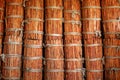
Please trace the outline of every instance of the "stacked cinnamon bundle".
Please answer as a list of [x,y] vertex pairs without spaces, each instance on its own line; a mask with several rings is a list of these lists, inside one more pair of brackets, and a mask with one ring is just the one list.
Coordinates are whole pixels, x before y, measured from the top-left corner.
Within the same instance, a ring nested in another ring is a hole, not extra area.
[[85,59],[86,75],[86,80],[103,80],[103,61],[102,46],[101,30],[101,24],[100,26],[101,20],[101,13],[100,0],[83,0],[82,3],[82,18],[83,30],[84,46]]
[[102,19],[104,35],[104,48],[105,64],[105,80],[119,80],[120,72],[120,4],[119,0],[102,0]]
[[81,37],[82,39],[81,32],[81,23],[80,18],[81,20],[80,2],[79,0],[64,0],[64,44],[65,60],[65,80],[83,80],[84,76],[83,74],[84,72],[83,66],[82,49],[82,42]]
[[23,65],[23,80],[42,80],[42,66],[43,68],[42,61],[43,57],[42,56],[42,51],[43,53],[42,49],[43,35],[44,30],[43,32],[44,16],[44,0],[27,0],[24,5],[25,9],[25,17],[24,24],[25,22],[24,35],[24,50]]
[[[2,43],[4,31],[4,25],[5,27],[4,22],[5,16],[4,18],[5,6],[5,1],[4,0],[0,0],[0,54],[2,57]],[[0,75],[1,73],[1,66],[2,68],[1,63],[1,59],[0,62]],[[0,78],[1,80],[1,76]]]
[[62,31],[63,31],[62,28],[63,30],[62,26],[63,18],[62,20],[63,16],[63,3],[62,1],[64,0],[45,0],[45,61],[44,66],[45,64],[44,69],[44,79],[47,80],[64,80],[64,57],[63,46]]
[[23,0],[5,0],[6,2],[6,12],[5,10],[6,14],[5,25],[6,25],[5,30],[4,47],[3,49],[2,60],[3,60],[2,67],[2,79],[5,80],[9,80],[7,79],[14,80],[20,80],[21,78],[21,73],[22,69],[21,71],[22,59],[21,60],[22,52],[22,37],[23,33],[22,35],[23,28],[22,24],[23,20],[23,4],[22,6]]

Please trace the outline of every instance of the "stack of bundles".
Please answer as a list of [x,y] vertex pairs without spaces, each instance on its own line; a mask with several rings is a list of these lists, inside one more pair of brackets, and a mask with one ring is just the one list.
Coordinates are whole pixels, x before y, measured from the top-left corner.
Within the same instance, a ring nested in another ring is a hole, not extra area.
[[83,30],[84,46],[85,57],[86,75],[86,80],[103,80],[103,65],[102,60],[103,60],[102,56],[103,58],[102,51],[102,45],[101,30],[101,24],[100,26],[101,18],[101,13],[100,0],[83,0],[82,3],[82,16]]
[[23,79],[26,80],[40,80],[38,79],[42,80],[42,49],[43,33],[43,24],[44,14],[43,16],[44,12],[44,0],[30,0],[26,1],[24,6],[25,8],[25,21],[24,36],[24,50],[23,65]]
[[23,0],[6,0],[6,24],[5,33],[4,46],[3,53],[4,53],[2,57],[3,58],[2,69],[2,79],[5,80],[9,79],[14,80],[20,80],[21,78],[21,65],[22,59],[21,61],[22,51],[22,33],[23,27],[22,29],[23,25],[22,27],[23,15],[23,5],[22,7]]
[[82,59],[83,61],[82,56],[82,49],[81,34],[81,24],[80,20],[81,16],[80,11],[80,1],[78,0],[64,0],[64,37],[65,35],[64,39],[64,43],[65,59],[65,80],[83,80],[83,73],[82,75],[83,70],[83,66],[82,61],[83,63]]
[[119,66],[120,58],[120,4],[119,0],[102,0],[102,15],[103,23],[104,39],[104,48],[105,64],[105,79],[108,80],[119,80],[120,72],[120,64]]
[[44,74],[45,72],[44,76],[45,80],[64,80],[64,56],[63,47],[62,32],[62,21],[63,13],[62,15],[63,10],[63,6],[62,2],[63,4],[62,0],[45,0],[45,33],[46,31],[45,38],[45,69]]
[[[2,43],[4,30],[4,12],[5,8],[4,10],[5,6],[5,1],[4,0],[0,0],[0,56],[2,53]],[[0,71],[1,69],[1,60],[0,62]],[[1,70],[0,73],[1,75]]]

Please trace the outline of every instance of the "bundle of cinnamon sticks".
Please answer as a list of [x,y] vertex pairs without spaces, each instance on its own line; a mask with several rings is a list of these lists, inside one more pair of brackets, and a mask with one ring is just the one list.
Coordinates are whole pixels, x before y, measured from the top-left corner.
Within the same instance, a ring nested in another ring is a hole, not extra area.
[[43,32],[44,20],[44,0],[28,0],[26,1],[25,2],[24,6],[25,12],[25,16],[24,25],[25,23],[24,32],[24,37],[23,35],[24,42],[24,46],[23,44],[24,48],[23,61],[23,80],[41,80],[43,79],[42,75],[43,67],[43,38],[44,30]]
[[120,72],[120,63],[119,65],[120,59],[120,4],[119,0],[104,0],[100,1],[102,2],[102,23],[104,34],[103,32],[104,36],[103,41],[105,42],[103,42],[104,44],[104,49],[105,65],[105,80],[119,80]]
[[23,4],[23,0],[5,0],[6,2],[5,10],[6,8],[5,14],[6,12],[5,18],[6,16],[5,23],[5,36],[3,44],[4,43],[2,58],[2,79],[5,80],[11,79],[12,80],[21,79],[22,65],[22,42],[23,30],[22,21],[23,23],[24,14],[22,13],[24,13],[22,2]]
[[82,31],[83,35],[84,49],[85,56],[85,60],[86,76],[86,80],[103,80],[103,63],[102,42],[101,27],[101,11],[100,0],[83,0],[82,3],[82,21],[83,33]]

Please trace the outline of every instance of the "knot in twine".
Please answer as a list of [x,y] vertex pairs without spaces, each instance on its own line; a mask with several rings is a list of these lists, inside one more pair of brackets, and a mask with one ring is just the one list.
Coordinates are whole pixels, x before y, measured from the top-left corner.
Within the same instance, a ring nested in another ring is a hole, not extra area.
[[96,31],[95,33],[96,37],[101,37],[102,36],[100,31]]

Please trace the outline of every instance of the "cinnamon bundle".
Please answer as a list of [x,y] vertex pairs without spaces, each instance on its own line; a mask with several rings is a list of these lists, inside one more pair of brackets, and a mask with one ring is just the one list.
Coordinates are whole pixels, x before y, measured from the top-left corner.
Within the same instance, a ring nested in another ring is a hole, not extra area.
[[63,13],[62,15],[63,11],[63,1],[61,0],[45,0],[45,34],[46,38],[45,36],[46,40],[57,39],[62,39],[62,34],[63,30],[62,26],[63,18]]
[[120,64],[119,66],[120,58],[119,60],[120,53],[119,49],[120,45],[120,25],[119,27],[120,21],[120,4],[119,0],[104,0],[100,1],[102,2],[102,20],[104,35],[104,49],[105,65],[105,79],[108,80],[119,80],[120,68]]
[[105,63],[105,80],[118,80],[120,75],[120,66],[119,61],[120,63],[120,56],[119,58],[120,54],[120,47],[119,49],[120,45],[120,40],[116,39],[104,39],[104,49]]
[[62,40],[48,40],[50,41],[46,40],[45,43],[46,44],[45,47],[45,55],[44,70],[44,80],[49,80],[47,79],[52,80],[64,80],[64,57],[63,44],[62,46],[63,42]]
[[101,20],[101,11],[100,0],[91,0],[93,1],[89,0],[83,0],[82,3],[82,18],[83,32],[83,37],[84,39],[93,38],[101,38],[101,24],[100,26]]
[[104,0],[100,1],[102,2],[102,21],[104,34],[104,38],[110,38],[115,39],[116,38],[120,39],[120,26],[119,28],[120,20],[120,5],[119,0]]
[[43,60],[42,61],[43,57],[43,35],[44,33],[43,28],[44,24],[43,26],[44,18],[44,0],[27,0],[29,1],[25,1],[25,6],[24,4],[25,10],[25,17],[24,24],[25,22],[24,33],[24,46],[23,67],[23,79],[26,80],[41,80],[43,79],[42,75],[43,67],[43,62],[42,64]]
[[24,11],[23,13],[23,0],[5,0],[6,2],[6,18],[5,23],[6,27],[5,28],[5,33],[4,44],[3,53],[5,54],[2,54],[2,60],[3,58],[2,67],[2,78],[3,80],[10,79],[14,79],[12,80],[18,79],[20,80],[21,78],[21,74],[22,68],[21,70],[22,60],[22,44],[23,26],[22,24],[24,16],[23,15]]
[[37,1],[33,0],[28,0],[30,1],[26,1],[25,4],[25,19],[24,23],[25,21],[24,35],[24,39],[41,39],[42,41],[43,37],[43,33],[44,35],[43,29],[44,15],[44,0],[35,0]]
[[102,63],[103,59],[102,46],[102,41],[101,26],[101,11],[100,0],[83,0],[82,3],[82,20],[83,30],[84,46],[85,59],[86,75],[86,80],[94,80],[98,79],[103,80],[103,61]]
[[38,79],[42,80],[42,66],[43,68],[42,63],[42,58],[43,60],[42,53],[42,40],[24,40],[24,50],[23,65],[23,79],[26,80],[34,80],[32,79],[36,80],[40,80]]
[[84,48],[85,58],[86,72],[86,80],[90,80],[97,79],[103,80],[103,68],[104,60],[103,56],[102,52],[103,54],[102,49],[102,41],[103,40],[94,38],[92,39],[85,39],[84,42]]
[[21,74],[22,68],[21,70],[22,64],[22,41],[21,37],[13,36],[5,36],[4,42],[4,46],[3,51],[4,53],[2,57],[2,62],[3,60],[2,65],[2,78],[3,80],[10,79],[21,79]]
[[63,44],[62,36],[64,35],[62,35],[63,31],[62,25],[63,19],[63,0],[45,0],[45,58],[44,73],[44,79],[47,80],[64,80],[64,59]]
[[83,80],[84,76],[83,62],[84,58],[83,60],[82,55],[83,57],[82,52],[82,32],[81,34],[82,30],[81,23],[80,18],[81,20],[81,14],[80,7],[81,5],[79,0],[73,0],[67,1],[69,0],[64,0],[64,44],[65,60],[65,80]]

